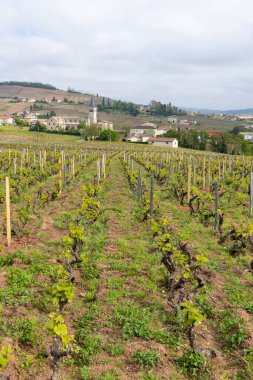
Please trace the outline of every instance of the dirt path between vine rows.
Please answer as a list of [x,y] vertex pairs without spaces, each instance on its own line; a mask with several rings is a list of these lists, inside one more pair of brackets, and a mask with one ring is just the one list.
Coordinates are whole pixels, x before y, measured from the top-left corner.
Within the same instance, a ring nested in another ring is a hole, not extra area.
[[[152,339],[142,339],[141,332],[137,331],[135,335],[124,339],[122,335],[122,326],[115,321],[115,314],[130,302],[142,310],[146,308],[156,308],[162,310],[161,314],[157,313],[157,321],[159,328],[165,328],[163,319],[167,309],[165,296],[157,286],[157,279],[151,279],[152,270],[160,268],[160,260],[150,250],[150,239],[147,225],[138,221],[135,211],[137,205],[135,198],[130,189],[122,167],[119,161],[113,160],[107,184],[107,193],[106,206],[108,217],[107,243],[102,257],[98,266],[101,272],[99,289],[97,295],[97,300],[100,306],[100,311],[97,323],[96,336],[99,336],[104,347],[95,358],[89,368],[91,378],[105,378],[107,374],[123,380],[132,380],[141,379],[146,370],[133,360],[133,354],[141,350],[152,351],[153,350],[159,354],[160,360],[154,371],[157,376],[170,378],[178,372],[173,361],[174,352],[167,346]],[[113,347],[122,347],[122,353],[112,354]],[[184,378],[179,375],[178,379]]]

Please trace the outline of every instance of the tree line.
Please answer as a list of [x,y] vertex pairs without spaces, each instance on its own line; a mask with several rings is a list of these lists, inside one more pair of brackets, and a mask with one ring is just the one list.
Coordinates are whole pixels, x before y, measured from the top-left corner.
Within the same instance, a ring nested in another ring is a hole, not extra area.
[[243,135],[239,134],[236,128],[228,132],[220,133],[216,135],[209,136],[206,131],[199,131],[192,129],[187,131],[179,129],[166,132],[165,137],[172,137],[177,138],[180,147],[184,148],[202,150],[208,150],[213,151],[218,153],[233,154],[231,155],[238,154],[253,155],[253,144],[247,141],[245,141]]
[[7,85],[16,85],[25,87],[40,88],[48,89],[53,90],[57,90],[57,88],[49,84],[45,84],[38,82],[29,82],[11,81],[3,81],[5,82],[0,82],[0,86]]
[[159,116],[171,116],[173,115],[178,116],[182,116],[187,114],[186,111],[173,105],[169,102],[168,104],[164,104],[159,101],[152,100],[149,105],[149,112],[154,115]]

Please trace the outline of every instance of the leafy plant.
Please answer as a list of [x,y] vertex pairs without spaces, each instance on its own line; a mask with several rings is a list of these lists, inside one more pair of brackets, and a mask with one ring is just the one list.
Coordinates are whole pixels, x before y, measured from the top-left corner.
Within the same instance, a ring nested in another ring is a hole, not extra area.
[[220,338],[225,346],[229,349],[235,349],[238,347],[240,347],[247,337],[247,332],[246,332],[244,320],[234,313],[229,310],[225,310],[221,315],[221,319],[218,326],[220,334]]
[[160,355],[159,351],[155,350],[139,350],[135,352],[132,355],[133,360],[143,366],[155,367],[161,359],[161,355]]
[[59,314],[51,313],[49,316],[51,321],[50,322],[47,326],[48,332],[49,330],[50,335],[59,337],[64,346],[67,346],[70,342],[74,340],[73,336],[71,336],[68,332],[67,326],[65,325],[63,317]]
[[178,359],[177,362],[179,366],[183,373],[188,375],[192,377],[189,378],[196,378],[205,372],[206,372],[205,367],[206,369],[206,358],[202,355],[196,352],[197,351],[187,350],[183,355],[183,356]]
[[11,327],[11,331],[17,341],[23,344],[28,344],[32,346],[35,346],[38,342],[38,322],[34,320],[25,318],[16,318],[12,320]]
[[11,357],[12,349],[9,347],[4,345],[1,347],[0,356],[0,371],[4,369],[7,365]]

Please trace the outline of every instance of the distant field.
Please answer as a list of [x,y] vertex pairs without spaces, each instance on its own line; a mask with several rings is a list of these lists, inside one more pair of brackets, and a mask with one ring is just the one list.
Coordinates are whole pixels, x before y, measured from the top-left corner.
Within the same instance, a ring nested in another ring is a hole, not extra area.
[[[33,103],[21,102],[23,103],[10,103],[11,98],[17,97],[21,98],[32,99],[43,99],[52,100],[54,97],[58,100],[64,100],[66,97],[69,101],[80,102],[84,102],[88,107],[90,102],[90,95],[74,93],[62,90],[52,90],[40,88],[25,87],[16,85],[0,85],[0,112],[11,113],[20,112],[30,108]],[[96,104],[102,104],[102,97],[96,95],[95,97]],[[56,105],[56,107],[60,105]]]
[[[53,96],[57,99],[61,99],[63,100],[66,96],[70,100],[77,102],[80,101],[89,102],[90,98],[90,95],[75,93],[70,92],[62,90],[52,90],[41,88],[26,87],[15,85],[0,85],[0,98],[5,98],[22,97],[26,98],[45,99],[52,100]],[[98,103],[102,102],[102,97],[98,97]]]
[[[162,117],[160,118],[149,115],[139,115],[136,117],[130,115],[126,115],[113,113],[99,113],[99,118],[108,120],[113,122],[116,129],[126,129],[132,126],[140,124],[146,122],[155,122],[158,126],[163,125],[172,125],[168,121],[168,117]],[[232,121],[225,120],[213,119],[203,116],[198,116],[196,117],[188,115],[179,119],[186,119],[190,121],[196,121],[201,124],[193,127],[194,129],[203,130],[218,130],[224,132],[231,130],[235,125],[241,124],[241,122],[237,121],[236,122]]]
[[29,131],[28,128],[24,128],[8,126],[0,126],[0,142],[20,142],[24,143],[33,142],[42,144],[53,143],[70,143],[80,141],[84,141],[78,136],[62,135],[52,134],[40,132],[40,133]]

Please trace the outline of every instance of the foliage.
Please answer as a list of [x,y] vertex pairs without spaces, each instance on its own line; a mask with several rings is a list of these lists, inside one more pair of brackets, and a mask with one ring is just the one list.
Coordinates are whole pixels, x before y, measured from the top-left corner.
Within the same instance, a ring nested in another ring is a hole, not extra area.
[[206,358],[202,355],[195,351],[189,350],[183,354],[183,356],[178,359],[177,362],[183,373],[193,377],[189,377],[192,378],[197,379],[198,377],[199,376],[205,372],[206,362]]
[[237,315],[233,312],[229,310],[225,310],[221,315],[221,318],[218,327],[220,332],[220,336],[219,336],[223,343],[226,348],[231,349],[235,349],[241,346],[244,341],[246,340],[247,336],[247,332],[246,332],[244,320]]
[[181,115],[186,115],[186,112],[183,110],[177,107],[172,105],[171,103],[165,104],[163,104],[159,101],[152,100],[149,105],[149,110],[151,114],[161,116]]
[[3,81],[5,82],[0,82],[0,85],[16,85],[25,87],[40,88],[48,89],[53,90],[57,90],[57,88],[49,84],[45,84],[37,82],[29,82],[11,81]]
[[1,347],[0,356],[0,371],[4,369],[7,365],[11,357],[12,349],[9,347],[4,345]]
[[109,100],[109,98],[106,106],[105,104],[104,97],[103,100],[102,105],[98,105],[98,110],[101,111],[105,111],[112,110],[121,112],[125,112],[130,114],[133,116],[137,116],[139,113],[139,107],[135,104],[131,102],[125,102],[120,100],[116,101],[114,101],[111,105]]
[[204,319],[204,317],[192,302],[182,302],[181,305],[181,309],[179,313],[178,318],[183,320],[184,324],[187,326],[196,326],[200,324]]
[[28,319],[22,318],[14,318],[11,324],[11,330],[14,336],[17,341],[23,344],[28,344],[32,346],[35,346],[38,342],[38,324],[35,320],[27,318]]
[[135,351],[132,355],[133,360],[139,364],[143,366],[155,367],[161,359],[161,355],[160,355],[159,351],[155,350],[137,350],[139,351]]
[[205,131],[197,131],[193,129],[192,129],[188,131],[182,131],[179,126],[177,130],[167,131],[165,135],[167,137],[174,137],[178,139],[179,147],[191,149],[201,150],[205,150],[209,138],[207,132]]
[[59,337],[61,340],[64,346],[67,346],[70,342],[74,340],[74,339],[68,332],[67,326],[65,324],[62,315],[54,313],[51,313],[49,317],[50,317],[50,323],[48,323],[47,328],[50,334],[50,335]]
[[47,130],[47,128],[45,124],[40,122],[41,121],[36,120],[38,121],[36,121],[34,126],[30,126],[29,130],[31,131],[42,132],[46,132]]
[[104,141],[117,141],[118,137],[117,133],[115,131],[111,130],[106,130],[102,131],[99,135],[99,140]]

